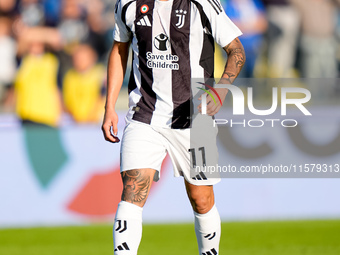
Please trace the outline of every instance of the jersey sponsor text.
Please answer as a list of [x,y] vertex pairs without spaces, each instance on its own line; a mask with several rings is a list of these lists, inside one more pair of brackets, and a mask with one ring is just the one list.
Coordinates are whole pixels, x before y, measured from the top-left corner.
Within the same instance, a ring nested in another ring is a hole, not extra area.
[[149,68],[164,69],[179,70],[179,64],[177,63],[173,63],[174,60],[175,62],[179,60],[179,58],[177,55],[167,54],[154,54],[151,52],[147,52],[147,65]]

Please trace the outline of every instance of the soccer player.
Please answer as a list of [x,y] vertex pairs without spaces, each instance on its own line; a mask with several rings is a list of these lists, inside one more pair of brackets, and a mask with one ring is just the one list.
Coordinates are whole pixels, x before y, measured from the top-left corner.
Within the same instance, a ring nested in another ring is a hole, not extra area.
[[[129,93],[129,107],[121,147],[121,173],[123,184],[122,199],[118,206],[114,226],[114,254],[136,255],[142,234],[142,212],[153,180],[157,181],[162,161],[168,152],[173,163],[175,176],[183,176],[188,196],[194,211],[196,236],[200,255],[218,254],[221,229],[220,217],[215,205],[213,187],[220,179],[216,178],[190,178],[190,132],[191,78],[212,78],[214,69],[214,40],[223,47],[229,57],[220,83],[231,84],[239,73],[245,61],[243,46],[237,37],[242,34],[226,15],[218,0],[118,0],[115,9],[115,19],[114,42],[110,55],[108,66],[108,87],[105,112],[102,128],[106,140],[113,143],[119,142],[117,126],[118,120],[115,105],[125,74],[129,48],[131,43],[133,57],[131,74],[128,87]],[[221,107],[221,102],[212,103],[212,98],[207,96],[207,115],[215,115]],[[220,88],[216,90],[223,102],[228,90]]]

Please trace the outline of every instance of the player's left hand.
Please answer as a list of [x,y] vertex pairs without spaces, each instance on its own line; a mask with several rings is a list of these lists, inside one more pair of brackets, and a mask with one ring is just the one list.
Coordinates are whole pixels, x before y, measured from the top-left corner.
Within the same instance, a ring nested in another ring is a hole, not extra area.
[[[226,96],[228,92],[228,89],[222,88],[215,88],[215,91],[218,93],[218,96],[217,95],[211,90],[208,91],[215,97],[216,104],[214,101],[211,97],[211,96],[206,93],[205,93],[197,100],[202,100],[202,96],[205,95],[207,95],[207,101],[206,99],[207,107],[206,111],[207,115],[212,116],[216,114],[220,109],[221,108]],[[198,107],[199,112],[202,113],[202,105],[201,103]],[[217,99],[219,95],[221,102]]]

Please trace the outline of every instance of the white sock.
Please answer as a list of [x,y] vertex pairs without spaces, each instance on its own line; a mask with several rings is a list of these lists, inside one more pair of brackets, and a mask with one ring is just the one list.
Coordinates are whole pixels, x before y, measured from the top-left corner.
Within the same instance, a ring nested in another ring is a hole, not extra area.
[[118,204],[113,231],[114,247],[114,255],[137,255],[138,248],[141,240],[142,234],[142,214],[143,208],[125,201],[122,201]]
[[214,204],[211,210],[207,213],[201,214],[194,212],[195,218],[195,229],[198,245],[200,255],[214,255],[219,254],[219,246],[221,231],[221,222],[219,214],[217,209]]

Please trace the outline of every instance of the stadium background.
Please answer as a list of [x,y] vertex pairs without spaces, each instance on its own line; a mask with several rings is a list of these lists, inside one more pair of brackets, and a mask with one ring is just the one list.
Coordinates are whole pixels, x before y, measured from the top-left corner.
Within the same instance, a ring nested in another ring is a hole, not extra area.
[[[112,40],[114,1],[102,0],[90,1],[82,0],[46,1],[28,0],[0,0],[0,226],[0,254],[88,254],[111,254],[111,239],[110,228],[120,196],[121,183],[119,176],[119,145],[112,145],[103,140],[100,128],[105,92],[105,64]],[[266,179],[224,179],[216,187],[216,202],[223,220],[226,236],[222,241],[221,251],[237,254],[340,254],[338,240],[340,229],[340,219],[339,179]],[[247,56],[247,64],[241,76],[245,78],[314,78],[333,79],[338,78],[339,46],[338,41],[339,15],[334,1],[265,1],[240,0],[222,2],[228,14],[245,34],[243,38]],[[167,236],[176,236],[178,240],[177,254],[195,252],[195,240],[191,223],[193,218],[192,211],[187,200],[182,178],[172,178],[172,166],[168,159],[164,162],[160,181],[154,184],[144,211],[144,222],[158,225],[146,225],[144,237],[150,240],[141,246],[141,254],[176,253],[173,246],[174,239],[166,240]],[[312,88],[313,104],[320,115],[328,121],[301,130],[310,143],[300,146],[283,127],[271,131],[264,129],[251,140],[236,131],[231,136],[244,147],[251,147],[263,141],[270,131],[271,159],[285,151],[285,157],[306,163],[325,158],[332,163],[339,163],[340,149],[338,125],[339,121],[339,84]],[[39,80],[42,67],[56,60],[60,70],[50,73],[50,87],[45,88],[45,80]],[[124,124],[124,115],[127,108],[127,90],[125,81],[118,104],[120,119],[120,137]],[[216,77],[222,73],[225,57],[217,46]],[[221,159],[227,161],[232,152],[226,143],[218,143]],[[331,153],[326,155],[315,155],[308,153],[306,147],[314,146],[321,151],[331,147]],[[42,63],[34,62],[34,56],[48,56],[49,61]],[[31,104],[44,111],[27,113],[21,109],[29,109]],[[45,96],[55,103],[46,107],[41,99]],[[256,102],[271,100],[258,93],[255,98]],[[309,20],[326,22],[321,29],[314,23]],[[85,225],[81,227],[54,228],[51,226],[68,226]],[[33,76],[23,76],[27,70],[32,70]],[[81,74],[88,74],[89,79],[81,79]],[[268,155],[258,159],[268,162]],[[73,246],[66,246],[67,239]],[[309,31],[315,26],[315,34]],[[320,11],[315,15],[315,9]],[[85,94],[80,96],[83,89]]]

